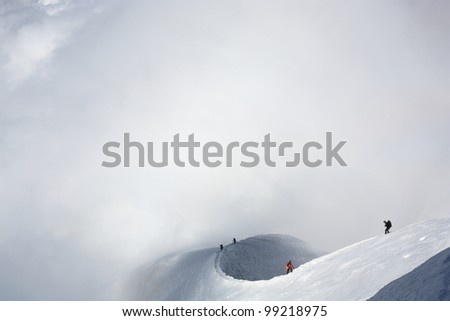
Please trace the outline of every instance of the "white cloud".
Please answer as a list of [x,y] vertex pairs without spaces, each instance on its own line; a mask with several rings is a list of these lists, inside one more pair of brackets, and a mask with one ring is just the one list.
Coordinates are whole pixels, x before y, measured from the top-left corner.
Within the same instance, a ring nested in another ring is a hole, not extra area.
[[4,48],[6,52],[7,60],[5,67],[6,71],[10,74],[10,80],[14,82],[21,81],[29,77],[52,58],[53,53],[65,43],[76,26],[73,24],[60,24],[49,21],[45,21],[38,23],[23,26],[19,29],[9,45]]
[[[1,7],[1,11],[5,18],[0,25],[0,38],[3,44],[1,50],[3,64],[2,68],[6,71],[5,77],[9,83],[16,84],[30,77],[35,73],[40,71],[44,71],[45,67],[51,60],[55,51],[67,44],[72,34],[84,23],[91,10],[84,14],[80,14],[72,1],[66,0],[42,0],[38,1],[19,2],[14,5],[10,3],[6,3]],[[83,7],[84,2],[79,1],[79,7]],[[75,11],[73,14],[69,11]]]
[[71,0],[39,0],[38,5],[37,7],[41,10],[44,10],[47,15],[51,16],[55,16],[63,12],[72,8],[73,4]]

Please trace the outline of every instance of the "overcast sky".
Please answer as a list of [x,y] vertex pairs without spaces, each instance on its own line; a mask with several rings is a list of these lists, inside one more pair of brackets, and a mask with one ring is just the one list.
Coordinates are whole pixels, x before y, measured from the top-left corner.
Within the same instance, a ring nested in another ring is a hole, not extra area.
[[[173,251],[212,246],[260,234],[273,233],[290,234],[329,252],[384,232],[382,220],[390,218],[394,230],[417,221],[450,214],[450,60],[450,2],[443,1],[183,1],[1,0],[0,13],[0,299],[106,299],[120,297],[121,283],[138,267]],[[340,154],[349,166],[273,168],[261,164],[254,168],[231,167],[207,168],[102,167],[104,142],[122,141],[125,131],[140,143],[170,141],[177,132],[184,138],[193,132],[199,142],[261,141],[268,132],[276,142],[291,141],[298,147],[311,140],[324,143],[327,130],[333,132],[334,139],[347,141]]]

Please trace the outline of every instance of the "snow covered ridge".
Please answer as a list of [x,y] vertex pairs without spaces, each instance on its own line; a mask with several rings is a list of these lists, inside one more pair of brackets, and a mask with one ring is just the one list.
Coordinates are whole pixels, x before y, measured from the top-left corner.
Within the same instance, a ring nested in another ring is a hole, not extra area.
[[322,250],[314,248],[305,242],[290,236],[272,234],[253,237],[238,242],[225,247],[217,256],[217,260],[216,265],[218,272],[235,279],[254,281],[259,280],[268,280],[274,277],[286,274],[285,263],[290,260],[297,267],[327,253]]
[[[242,245],[234,244],[224,248],[223,253],[214,248],[176,254],[158,261],[143,271],[134,282],[130,299],[149,300],[368,300],[388,284],[407,274],[434,256],[450,247],[450,216],[444,217],[414,224],[397,230],[394,223],[394,229],[389,235],[382,234],[325,255],[301,241],[291,237],[278,235],[260,236],[242,241]],[[279,273],[275,277],[265,280],[273,270],[262,268],[258,257],[276,257],[277,253],[284,257],[290,254],[285,260],[293,259],[294,265],[299,258],[304,258],[306,262],[287,275]],[[427,294],[416,298],[423,300],[435,298],[434,291],[443,291],[442,287],[427,289]],[[289,241],[291,250],[295,248],[297,253],[285,253]],[[250,264],[236,268],[239,264],[233,265],[233,261],[245,262]],[[425,278],[428,269],[415,270]],[[435,271],[430,277],[437,275],[445,279],[445,274]],[[243,247],[248,246],[253,249],[252,257]],[[318,257],[308,261],[311,256]],[[253,264],[258,264],[252,268],[248,268]],[[441,264],[442,269],[447,265]],[[403,286],[409,282],[402,282]],[[391,295],[387,299],[396,297]]]
[[385,286],[374,296],[370,300],[384,301],[389,300],[414,301],[421,300],[444,301],[450,301],[450,248],[446,249],[429,259],[424,263],[410,272]]

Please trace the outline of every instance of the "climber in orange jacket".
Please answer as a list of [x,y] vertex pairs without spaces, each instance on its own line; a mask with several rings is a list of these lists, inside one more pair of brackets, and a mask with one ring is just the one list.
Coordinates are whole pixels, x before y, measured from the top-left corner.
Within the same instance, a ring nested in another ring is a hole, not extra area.
[[287,272],[286,274],[290,273],[288,272],[293,272],[294,266],[291,261],[291,260],[286,264],[285,268],[286,267]]

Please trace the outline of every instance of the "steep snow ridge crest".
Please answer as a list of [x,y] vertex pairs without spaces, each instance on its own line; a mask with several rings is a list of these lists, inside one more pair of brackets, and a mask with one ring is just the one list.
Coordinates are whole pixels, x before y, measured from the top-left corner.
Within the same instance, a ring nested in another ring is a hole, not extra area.
[[[287,273],[284,268],[285,260],[291,259],[297,266],[326,252],[315,249],[303,241],[291,236],[271,234],[252,237],[233,244],[225,245],[223,251],[218,248],[210,248],[172,254],[159,260],[141,270],[131,283],[128,290],[127,299],[142,300],[215,300],[219,284],[235,284],[252,283],[258,280],[264,280]],[[262,264],[266,267],[258,267]]]
[[322,250],[314,248],[307,243],[295,237],[277,234],[269,234],[267,235],[260,235],[242,240],[234,244],[227,245],[218,255],[216,265],[219,272],[223,272],[225,275],[236,279],[253,281],[260,280],[268,280],[274,277],[286,274],[285,265],[290,259],[296,267],[327,253]]
[[[141,273],[133,294],[132,299],[150,300],[367,300],[388,284],[413,270],[430,258],[450,247],[450,216],[421,222],[396,230],[386,235],[382,234],[322,256],[306,243],[293,237],[277,235],[264,235],[246,239],[234,244],[227,245],[222,252],[217,248],[212,248],[178,254],[159,260]],[[299,258],[306,259],[303,263],[299,261],[294,272],[286,275],[283,266],[286,260],[293,259],[294,265]],[[315,254],[316,258],[309,261],[306,260]]]

